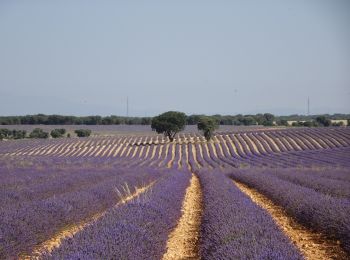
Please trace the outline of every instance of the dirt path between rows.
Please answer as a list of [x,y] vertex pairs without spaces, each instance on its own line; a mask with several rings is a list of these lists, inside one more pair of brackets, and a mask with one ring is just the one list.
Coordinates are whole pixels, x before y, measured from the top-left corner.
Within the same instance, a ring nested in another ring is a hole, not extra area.
[[186,192],[182,207],[182,215],[176,227],[169,236],[167,244],[167,252],[163,255],[163,260],[176,259],[200,259],[198,251],[198,245],[200,232],[200,228],[202,208],[202,193],[198,177],[194,174],[192,174],[190,185],[187,189]]
[[[73,237],[74,235],[88,226],[92,224],[100,218],[104,216],[109,209],[95,214],[89,218],[85,220],[78,223],[67,226],[59,231],[59,232],[49,239],[38,245],[34,248],[31,254],[24,253],[19,255],[19,260],[38,259],[45,253],[51,253],[54,249],[59,247],[61,245],[62,241],[70,237]],[[135,190],[132,194],[131,192],[123,193],[119,202],[112,207],[118,207],[137,197],[148,190],[154,185],[156,181],[154,181],[149,184],[145,186],[137,188]]]
[[329,240],[322,235],[311,231],[299,224],[285,213],[282,207],[276,205],[268,198],[257,191],[240,182],[233,181],[236,186],[244,193],[250,197],[252,201],[269,213],[278,226],[290,239],[303,255],[307,259],[317,260],[322,259],[348,259],[346,254],[337,242]]

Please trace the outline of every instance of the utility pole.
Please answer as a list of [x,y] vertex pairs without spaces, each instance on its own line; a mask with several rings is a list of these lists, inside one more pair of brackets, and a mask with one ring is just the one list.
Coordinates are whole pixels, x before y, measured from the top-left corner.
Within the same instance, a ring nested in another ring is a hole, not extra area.
[[308,96],[307,105],[307,114],[309,117],[310,113],[310,100]]

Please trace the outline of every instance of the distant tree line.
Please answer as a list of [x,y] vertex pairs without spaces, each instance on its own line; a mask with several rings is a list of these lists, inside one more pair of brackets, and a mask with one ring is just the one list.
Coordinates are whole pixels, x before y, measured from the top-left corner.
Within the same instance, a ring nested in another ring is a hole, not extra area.
[[263,114],[249,115],[240,115],[242,114],[234,115],[218,115],[220,114],[210,116],[200,115],[191,115],[187,117],[187,124],[190,125],[197,125],[201,118],[206,117],[212,118],[213,119],[218,122],[219,125],[238,125],[236,126],[245,125],[260,125],[271,126],[273,125],[276,118],[273,114],[267,113]]
[[38,124],[46,125],[117,125],[121,124],[134,125],[150,125],[152,118],[150,117],[132,117],[108,116],[104,117],[96,115],[97,116],[72,116],[54,115],[50,115],[39,114],[35,115],[15,116],[4,116],[0,117],[0,125],[40,125]]
[[309,115],[299,115],[295,114],[286,116],[280,116],[276,117],[280,120],[295,121],[307,121],[316,120],[317,117],[323,116],[328,119],[333,120],[346,120],[350,119],[350,114],[344,114],[336,113],[334,114],[327,114]]
[[[317,116],[316,118],[311,120],[305,121],[298,121],[292,122],[291,126],[308,127],[320,127],[339,126],[344,126],[344,124],[342,121],[338,122],[331,122],[333,121],[329,118],[325,116]],[[349,127],[350,123],[350,119],[347,119],[347,124]]]
[[[0,117],[0,124],[3,125],[75,125],[117,125],[121,124],[126,125],[151,125],[152,117],[132,117],[108,116],[104,117],[100,116],[84,116],[80,117],[76,116],[50,115],[39,114],[37,115],[13,116],[4,116]],[[221,125],[272,125],[273,121],[275,117],[271,114],[265,113],[267,114],[247,115],[237,115],[233,116],[229,115],[214,115],[210,117],[216,120]],[[204,115],[191,115],[186,117],[186,125],[196,125]]]
[[[0,117],[0,125],[82,125],[120,125],[118,124],[127,125],[151,125],[153,117],[124,117],[112,115],[103,117],[101,116],[74,116],[52,115],[36,114],[38,115],[12,116],[4,116]],[[222,115],[218,114],[210,116],[206,116],[215,120],[220,125],[235,125],[239,126],[256,125],[262,125],[269,126],[276,125],[287,126],[289,121],[296,121],[293,126],[327,126],[327,123],[321,123],[315,119],[322,116],[328,120],[350,120],[350,114],[316,115],[312,115],[308,116],[304,115],[276,116],[269,113],[263,113],[265,114],[245,115]],[[185,115],[185,120],[187,125],[197,125],[200,119],[206,115],[196,114],[192,115]],[[332,125],[341,125],[339,123]]]

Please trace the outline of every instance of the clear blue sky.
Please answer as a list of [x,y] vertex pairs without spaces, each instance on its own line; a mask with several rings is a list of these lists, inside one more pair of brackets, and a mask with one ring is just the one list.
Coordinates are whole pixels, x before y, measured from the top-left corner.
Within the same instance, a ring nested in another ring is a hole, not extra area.
[[311,100],[311,113],[350,113],[350,0],[299,0],[183,1],[41,1],[0,0],[0,115],[30,114],[34,113],[86,115],[93,114],[108,115],[112,114],[126,115],[126,96],[130,101],[130,116],[150,116],[169,110],[179,110],[187,113],[226,114],[269,112],[277,114],[307,113],[307,96]]

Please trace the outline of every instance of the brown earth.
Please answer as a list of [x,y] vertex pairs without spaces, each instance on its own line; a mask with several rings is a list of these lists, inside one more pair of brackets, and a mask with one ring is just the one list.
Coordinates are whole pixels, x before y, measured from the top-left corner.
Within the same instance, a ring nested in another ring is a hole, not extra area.
[[163,257],[164,260],[175,259],[199,259],[198,248],[201,218],[202,206],[202,194],[199,180],[197,176],[193,174],[191,180],[190,185],[187,189],[182,207],[182,215],[176,227],[169,236],[167,243],[167,250]]

